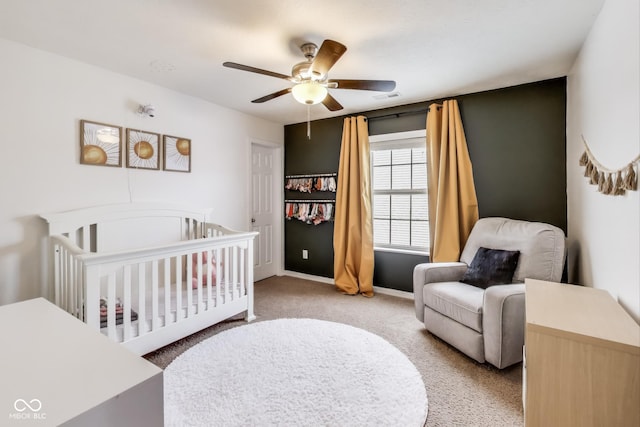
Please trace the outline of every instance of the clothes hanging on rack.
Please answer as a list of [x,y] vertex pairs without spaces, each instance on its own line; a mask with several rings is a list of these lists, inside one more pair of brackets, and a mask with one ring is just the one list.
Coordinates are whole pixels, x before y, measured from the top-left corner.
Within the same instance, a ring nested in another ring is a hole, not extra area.
[[307,223],[317,225],[323,222],[329,221],[333,219],[334,206],[332,202],[287,202],[285,205],[285,216],[287,220],[294,218]]
[[306,192],[311,193],[314,186],[313,178],[290,178],[286,180],[285,189],[290,190],[302,192]]
[[335,177],[329,176],[331,177],[321,177],[315,178],[315,182],[314,187],[317,191],[325,191],[336,192],[337,185]]
[[285,184],[285,189],[290,190],[310,193],[313,191],[325,191],[336,192],[337,184],[335,176],[317,176],[315,177],[306,177],[302,178],[298,177],[288,177]]

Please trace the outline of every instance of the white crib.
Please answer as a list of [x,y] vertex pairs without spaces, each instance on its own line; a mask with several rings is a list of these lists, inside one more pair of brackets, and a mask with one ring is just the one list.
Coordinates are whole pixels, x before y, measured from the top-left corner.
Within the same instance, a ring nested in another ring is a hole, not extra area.
[[[42,215],[49,225],[49,255],[46,260],[55,304],[134,352],[142,355],[242,312],[246,321],[253,321],[253,242],[256,232],[237,232],[206,222],[207,212],[156,203],[131,203],[100,206]],[[203,265],[202,258],[204,252],[214,265]],[[215,268],[216,276],[213,280],[205,271]],[[106,307],[101,314],[101,298]],[[193,266],[193,257],[198,260]]]

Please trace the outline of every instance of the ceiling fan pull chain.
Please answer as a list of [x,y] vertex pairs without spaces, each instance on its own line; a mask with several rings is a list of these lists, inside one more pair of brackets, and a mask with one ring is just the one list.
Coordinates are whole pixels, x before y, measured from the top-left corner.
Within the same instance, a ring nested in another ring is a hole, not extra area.
[[310,141],[311,130],[310,132],[310,105],[307,105],[307,136]]

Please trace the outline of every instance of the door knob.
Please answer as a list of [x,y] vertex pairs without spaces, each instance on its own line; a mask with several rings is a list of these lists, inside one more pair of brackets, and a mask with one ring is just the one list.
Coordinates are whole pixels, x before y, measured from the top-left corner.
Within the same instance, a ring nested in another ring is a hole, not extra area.
[[251,221],[253,223],[257,222],[256,221],[255,218],[252,218]]

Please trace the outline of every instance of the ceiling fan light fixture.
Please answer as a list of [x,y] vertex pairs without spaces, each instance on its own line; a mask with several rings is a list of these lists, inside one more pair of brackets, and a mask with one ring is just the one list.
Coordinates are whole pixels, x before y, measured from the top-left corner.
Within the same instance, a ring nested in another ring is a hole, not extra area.
[[308,106],[321,103],[330,111],[338,111],[343,109],[342,105],[328,93],[328,89],[339,89],[362,90],[385,92],[392,92],[396,86],[395,81],[389,80],[335,79],[329,79],[328,74],[331,69],[347,50],[346,46],[336,41],[325,39],[319,49],[312,43],[306,43],[299,47],[307,60],[293,65],[291,76],[233,62],[225,62],[221,65],[230,68],[259,74],[286,80],[294,85],[250,101],[254,103],[262,103],[271,100],[289,93],[293,94],[295,100]]
[[296,84],[292,89],[293,97],[302,104],[311,105],[317,104],[323,101],[327,95],[328,91],[326,87],[314,81],[309,81]]

